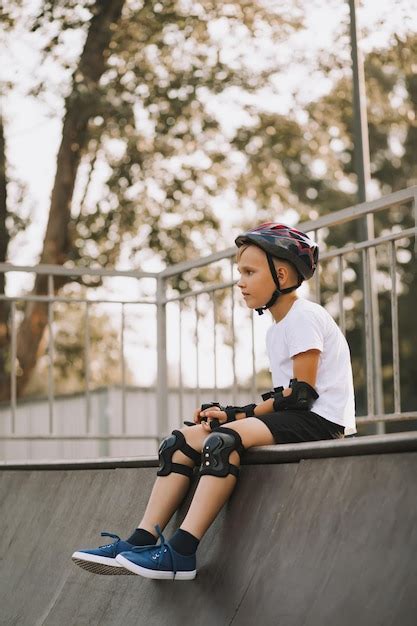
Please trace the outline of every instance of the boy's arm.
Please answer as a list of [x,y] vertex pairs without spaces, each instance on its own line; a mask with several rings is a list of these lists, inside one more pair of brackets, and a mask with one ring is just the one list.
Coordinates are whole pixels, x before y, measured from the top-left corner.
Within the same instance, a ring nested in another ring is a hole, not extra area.
[[306,382],[313,387],[315,386],[320,355],[320,350],[316,349],[312,349],[307,351],[299,353],[293,357],[293,378],[297,378],[298,381]]
[[[297,354],[293,358],[293,378],[296,378],[298,381],[307,383],[313,387],[315,386],[320,355],[320,350],[314,349]],[[274,412],[273,404],[274,399],[271,398],[257,405],[254,411],[256,417],[262,415]],[[284,388],[283,393],[284,397],[291,395],[293,389],[289,388]],[[240,416],[245,417],[245,414],[240,414],[236,417],[240,420]]]
[[[298,354],[293,357],[293,378],[297,378],[298,382],[305,382],[315,388],[317,373],[320,355],[320,350],[316,349],[312,349]],[[275,399],[271,398],[257,405],[254,410],[255,416],[258,416],[273,412],[275,411],[273,405]],[[284,397],[291,395],[292,389],[288,387],[282,391]],[[245,413],[239,413],[235,415],[237,420],[246,418]],[[214,413],[209,417],[215,417]]]

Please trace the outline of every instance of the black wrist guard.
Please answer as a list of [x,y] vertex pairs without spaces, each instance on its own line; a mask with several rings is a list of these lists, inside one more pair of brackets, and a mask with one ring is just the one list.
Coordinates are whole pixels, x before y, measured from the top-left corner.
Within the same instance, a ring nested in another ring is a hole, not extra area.
[[292,390],[291,395],[284,397],[282,392],[283,388],[277,393],[274,394],[274,401],[273,403],[274,411],[293,409],[300,410],[310,410],[315,401],[319,396],[314,388],[307,383],[296,379],[291,379],[289,386]]
[[240,413],[244,413],[246,417],[250,417],[255,416],[254,411],[256,404],[250,404],[242,407],[228,406],[223,409],[226,413],[227,417],[227,423],[231,422],[236,420],[236,414]]
[[[242,407],[230,406],[223,407],[217,402],[210,402],[212,403],[202,404],[200,409],[203,411],[212,407],[215,406],[219,408],[226,413],[227,417],[225,424],[236,420],[236,414],[241,413],[245,413],[246,417],[250,417],[255,416],[254,411],[256,404],[246,405]],[[215,418],[211,418],[211,424],[212,430],[220,425],[219,420]]]

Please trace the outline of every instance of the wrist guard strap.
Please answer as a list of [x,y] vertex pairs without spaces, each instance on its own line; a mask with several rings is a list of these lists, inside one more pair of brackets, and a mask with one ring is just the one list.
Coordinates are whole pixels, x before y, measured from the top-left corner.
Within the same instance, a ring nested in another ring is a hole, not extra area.
[[276,387],[272,390],[263,394],[261,394],[262,399],[265,401],[273,397],[274,397],[274,395],[283,391],[284,387],[282,386],[278,387]]

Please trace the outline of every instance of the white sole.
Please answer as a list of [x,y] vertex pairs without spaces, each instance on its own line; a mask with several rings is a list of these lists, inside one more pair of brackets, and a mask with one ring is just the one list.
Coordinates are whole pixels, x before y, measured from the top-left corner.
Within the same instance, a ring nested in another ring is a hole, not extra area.
[[72,557],[71,557],[75,564],[91,573],[103,575],[131,575],[131,572],[118,563],[117,563],[116,559],[105,557],[101,557],[97,555],[92,555],[77,551],[73,553]]
[[[116,559],[119,564],[124,568],[135,574],[151,579],[166,580],[174,580],[174,572],[147,569],[133,563],[121,555],[117,555]],[[196,576],[198,570],[191,570],[193,571],[177,572],[175,575],[175,580],[193,580]]]

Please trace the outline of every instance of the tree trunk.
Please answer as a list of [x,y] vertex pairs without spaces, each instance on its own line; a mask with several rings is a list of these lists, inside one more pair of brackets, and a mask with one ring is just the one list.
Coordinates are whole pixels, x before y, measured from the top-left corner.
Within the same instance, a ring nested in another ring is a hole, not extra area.
[[[52,193],[50,210],[40,263],[63,265],[68,258],[72,245],[69,234],[70,212],[76,176],[82,155],[86,147],[88,122],[96,114],[97,106],[99,81],[106,67],[106,55],[113,31],[113,25],[119,20],[125,0],[97,0],[92,10],[93,14],[89,27],[86,42],[77,68],[73,76],[72,92],[66,100],[61,144],[58,153],[56,174]],[[25,311],[25,315],[18,332],[17,343],[17,355],[20,373],[17,383],[17,393],[22,393],[36,364],[43,334],[48,322],[48,307],[44,303],[28,302]],[[33,292],[37,295],[47,294],[47,276],[37,276]],[[68,281],[65,277],[55,277],[54,288],[55,293]],[[9,397],[9,389],[3,386],[0,389],[0,400]]]

